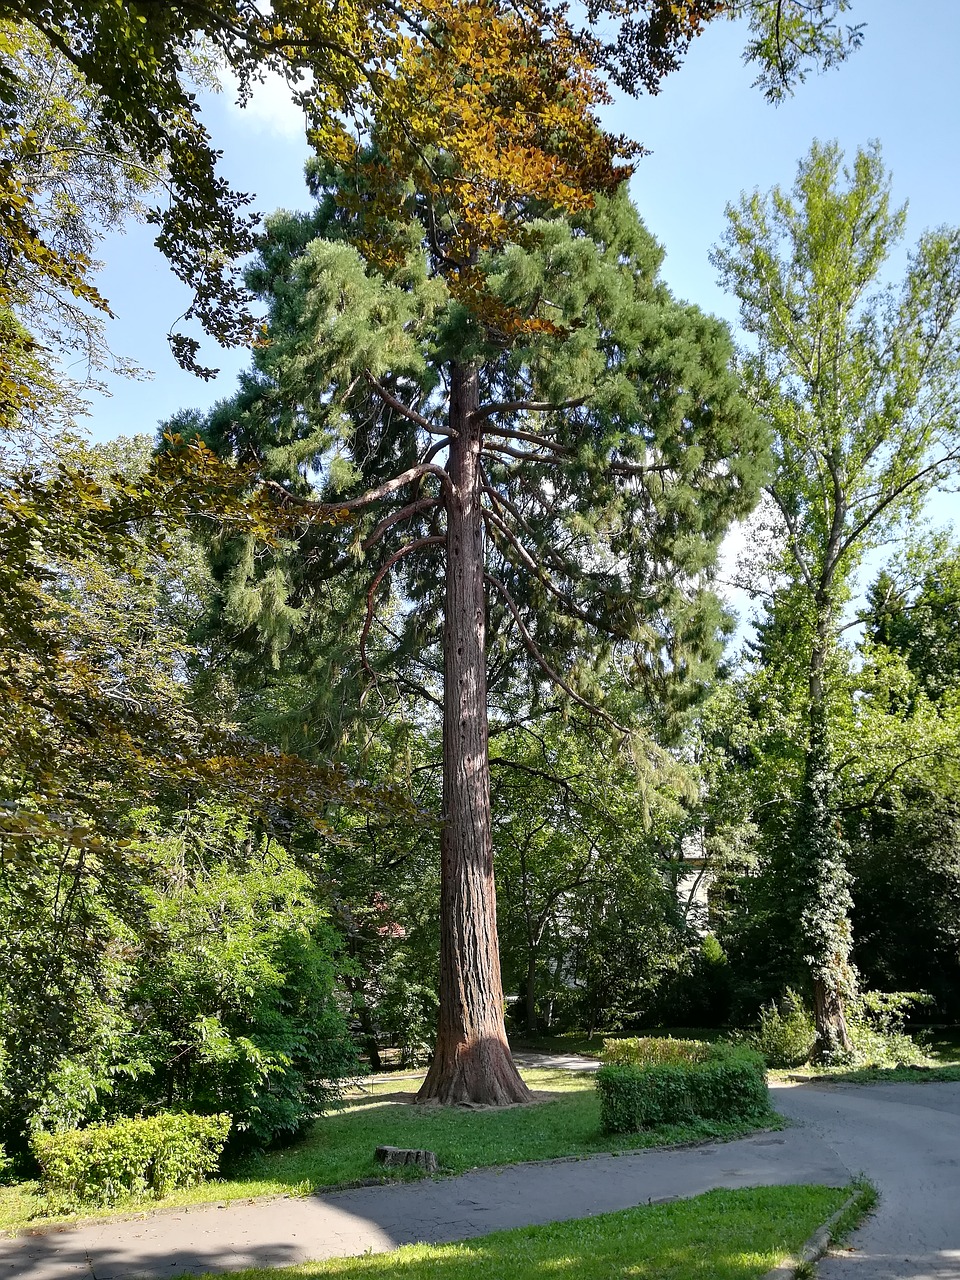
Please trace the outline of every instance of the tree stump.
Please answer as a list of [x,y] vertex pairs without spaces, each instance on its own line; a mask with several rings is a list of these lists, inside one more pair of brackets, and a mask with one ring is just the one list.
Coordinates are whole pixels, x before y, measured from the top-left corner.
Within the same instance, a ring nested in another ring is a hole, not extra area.
[[378,1146],[375,1154],[377,1161],[387,1166],[413,1166],[421,1168],[427,1173],[435,1173],[438,1169],[437,1155],[432,1151],[421,1149],[406,1149],[390,1146]]

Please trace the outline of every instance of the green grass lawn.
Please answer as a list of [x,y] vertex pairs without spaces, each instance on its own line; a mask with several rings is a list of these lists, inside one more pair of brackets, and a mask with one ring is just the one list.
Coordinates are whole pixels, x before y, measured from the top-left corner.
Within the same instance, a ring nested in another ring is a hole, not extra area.
[[[510,1042],[512,1048],[520,1052],[526,1051],[561,1054],[577,1054],[590,1057],[601,1058],[604,1040],[622,1038],[628,1033],[620,1032],[598,1032],[591,1036],[581,1031],[572,1031],[556,1035],[542,1035],[529,1037],[522,1034],[511,1035]],[[730,1030],[723,1028],[673,1027],[657,1027],[628,1034],[647,1037],[670,1037],[676,1039],[692,1039],[710,1042],[726,1038]]]
[[710,1192],[697,1198],[538,1227],[515,1229],[456,1244],[436,1246],[407,1246],[390,1253],[321,1262],[280,1269],[255,1269],[239,1273],[238,1280],[397,1280],[455,1280],[472,1276],[511,1280],[620,1280],[628,1276],[637,1280],[755,1280],[799,1248],[803,1241],[848,1198],[849,1189],[803,1186]]
[[[346,1098],[340,1108],[318,1121],[298,1144],[237,1162],[227,1179],[202,1185],[141,1206],[151,1208],[279,1194],[301,1194],[383,1176],[384,1170],[373,1159],[378,1144],[435,1150],[443,1172],[456,1173],[470,1168],[580,1154],[609,1152],[737,1136],[765,1124],[774,1128],[783,1122],[772,1113],[754,1124],[695,1123],[632,1134],[606,1135],[599,1128],[599,1105],[592,1073],[535,1070],[522,1073],[532,1089],[558,1095],[540,1105],[488,1111],[414,1106],[390,1097],[401,1090],[416,1091],[417,1081],[377,1081],[365,1093]],[[34,1183],[0,1189],[0,1228],[10,1230],[50,1214]],[[97,1217],[130,1212],[139,1206],[127,1204],[110,1211],[94,1211]]]

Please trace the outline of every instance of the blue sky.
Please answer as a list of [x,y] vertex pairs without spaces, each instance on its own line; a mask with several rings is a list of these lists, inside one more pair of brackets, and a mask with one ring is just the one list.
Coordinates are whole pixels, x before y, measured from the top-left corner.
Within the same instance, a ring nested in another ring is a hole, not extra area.
[[[665,276],[674,292],[736,323],[736,306],[718,287],[707,254],[724,229],[724,206],[742,191],[791,183],[797,163],[814,138],[837,139],[848,152],[873,137],[881,141],[898,201],[909,200],[908,245],[928,226],[960,222],[960,99],[955,65],[960,42],[960,1],[930,0],[918,7],[901,0],[855,0],[850,20],[867,22],[865,45],[844,65],[799,87],[795,97],[776,109],[766,104],[740,59],[745,33],[734,23],[715,23],[695,44],[684,65],[655,98],[619,100],[604,113],[608,127],[638,139],[653,152],[640,162],[631,189],[644,220],[666,249]],[[111,397],[95,396],[88,425],[95,440],[148,432],[180,407],[204,408],[232,390],[236,373],[247,362],[243,352],[221,352],[209,343],[202,357],[224,371],[214,383],[204,383],[178,369],[169,353],[164,335],[186,304],[187,296],[152,246],[149,228],[135,226],[104,244],[101,286],[118,317],[109,331],[114,350],[154,371],[150,381],[110,380]],[[307,151],[300,122],[279,83],[266,85],[242,113],[226,93],[206,104],[205,118],[216,145],[224,151],[223,171],[236,186],[255,194],[259,211],[308,206],[301,170]],[[936,519],[948,518],[954,498],[937,502]]]

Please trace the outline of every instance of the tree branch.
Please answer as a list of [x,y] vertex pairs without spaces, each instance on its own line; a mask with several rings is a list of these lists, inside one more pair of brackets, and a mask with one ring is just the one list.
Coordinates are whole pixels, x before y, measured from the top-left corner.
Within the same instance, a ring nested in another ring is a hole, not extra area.
[[547,661],[537,646],[532,636],[524,623],[517,606],[506,586],[492,575],[485,573],[484,580],[498,591],[504,600],[517,625],[527,650],[547,676],[575,702],[605,721],[620,733],[629,736],[629,729],[620,724],[601,708],[590,702],[575,691]]
[[489,453],[493,451],[505,454],[524,462],[540,462],[555,466],[559,464],[559,459],[548,454],[541,454],[514,449],[509,446],[492,441],[485,435],[481,447],[482,451]]
[[415,424],[432,434],[447,436],[452,436],[457,434],[451,429],[437,426],[424,416],[408,406],[394,396],[370,373],[366,372],[364,376],[368,383],[384,401],[387,405]]
[[839,556],[843,556],[858,536],[877,519],[888,506],[926,476],[960,459],[960,450],[949,453],[915,473],[890,493],[869,512],[853,529],[840,547]]
[[[536,541],[538,536],[534,528],[516,505],[502,493],[498,492],[490,482],[481,462],[481,476],[483,483],[483,490],[494,503],[502,510],[508,512],[525,531]],[[544,550],[544,558],[555,568],[563,572],[567,572],[567,565],[562,556],[553,548],[549,547]]]
[[479,408],[469,415],[470,421],[478,421],[502,412],[553,412],[582,406],[589,397],[582,396],[558,403],[523,400],[493,403]]
[[377,588],[384,577],[397,562],[409,554],[426,546],[446,542],[444,535],[432,535],[412,541],[396,552],[378,571],[371,582],[367,592],[366,613],[360,639],[361,666],[375,680],[375,674],[367,661],[366,652],[366,643],[373,620],[374,598]]
[[812,575],[800,551],[798,536],[795,522],[778,494],[775,486],[770,485],[767,490],[781,514],[787,526],[792,551],[797,564],[801,571],[805,584],[811,592],[816,590]]
[[492,436],[530,442],[551,450],[561,456],[569,456],[573,453],[572,449],[553,442],[541,435],[533,432],[511,429],[503,429],[495,427],[484,429],[484,438]]
[[367,551],[376,544],[388,529],[399,522],[420,512],[440,505],[439,499],[432,497],[420,499],[409,504],[398,511],[384,518],[361,544],[362,550]]
[[520,557],[524,564],[548,590],[552,594],[562,603],[569,613],[599,630],[604,629],[600,621],[585,611],[569,596],[556,585],[538,564],[505,523],[497,514],[488,508],[483,508],[482,513],[483,518],[505,537]]
[[434,465],[423,463],[404,472],[381,485],[355,498],[336,502],[321,503],[292,493],[283,485],[276,481],[268,479],[263,482],[265,487],[279,494],[283,500],[300,506],[317,515],[332,515],[344,510],[351,511],[371,504],[415,480],[428,475],[437,475],[445,494],[449,495],[451,488],[449,477],[443,469]]

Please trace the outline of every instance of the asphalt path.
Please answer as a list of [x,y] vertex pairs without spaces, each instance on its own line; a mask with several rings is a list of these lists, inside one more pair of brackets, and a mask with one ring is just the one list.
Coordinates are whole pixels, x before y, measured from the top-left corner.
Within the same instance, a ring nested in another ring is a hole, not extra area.
[[841,1249],[820,1263],[820,1280],[960,1280],[960,1084],[834,1085],[817,1083],[773,1088],[774,1105],[796,1123],[782,1132],[694,1148],[546,1162],[475,1171],[458,1177],[308,1196],[213,1205],[148,1214],[0,1241],[0,1279],[33,1280],[122,1280],[275,1265],[388,1250],[413,1241],[440,1242],[477,1237],[500,1229],[594,1215],[643,1203],[698,1194],[712,1188],[808,1182],[838,1186],[862,1172],[880,1189],[879,1208]]
[[439,1243],[482,1236],[497,1230],[591,1216],[653,1202],[697,1195],[717,1187],[738,1188],[769,1184],[816,1183],[840,1186],[848,1181],[847,1169],[817,1136],[799,1127],[729,1142],[688,1148],[523,1164],[475,1171],[456,1177],[306,1196],[205,1206],[142,1215],[139,1220],[114,1220],[0,1242],[0,1276],[28,1280],[122,1280],[284,1265],[330,1257],[387,1251],[409,1242]]
[[877,1210],[846,1243],[850,1247],[832,1253],[819,1264],[819,1280],[960,1280],[960,1083],[931,1083],[891,1085],[817,1085],[773,1088],[775,1107],[822,1141],[853,1174],[864,1173],[881,1193]]

